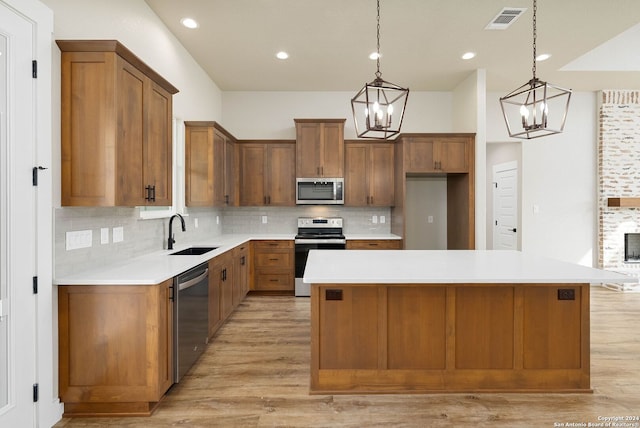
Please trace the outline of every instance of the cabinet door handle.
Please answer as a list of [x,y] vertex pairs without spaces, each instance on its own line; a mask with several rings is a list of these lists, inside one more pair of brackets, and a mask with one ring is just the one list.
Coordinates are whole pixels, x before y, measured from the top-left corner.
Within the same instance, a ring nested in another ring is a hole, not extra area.
[[269,258],[269,261],[277,261],[280,259],[278,258]]
[[245,256],[242,256],[240,260],[241,265],[245,265],[246,264],[246,260]]
[[145,185],[146,195],[145,200],[152,202],[155,202],[155,186],[147,185],[146,187]]
[[374,200],[373,196],[370,196],[370,204],[372,205],[374,204]]
[[267,203],[269,206],[271,204],[270,197],[269,195],[267,198],[268,202]]
[[225,204],[227,204],[228,206],[229,202],[229,195],[225,195]]

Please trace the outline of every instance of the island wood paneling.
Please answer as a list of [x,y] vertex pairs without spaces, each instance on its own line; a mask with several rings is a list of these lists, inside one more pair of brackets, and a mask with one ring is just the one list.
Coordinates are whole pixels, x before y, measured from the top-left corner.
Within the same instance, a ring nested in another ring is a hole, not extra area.
[[378,369],[378,334],[379,330],[378,319],[378,287],[360,287],[355,288],[343,289],[342,300],[324,300],[319,316],[320,322],[324,326],[323,333],[319,339],[320,354],[319,365],[320,369]]
[[422,289],[414,287],[394,287],[387,290],[388,313],[387,318],[388,326],[387,341],[388,369],[445,369],[446,353],[446,291],[445,287],[435,287],[427,289]]
[[[361,284],[313,284],[311,290],[311,393],[420,393],[478,391],[543,392],[590,392],[588,284]],[[569,289],[574,291],[573,300],[560,299]],[[340,300],[326,299],[340,293],[344,297]]]
[[455,369],[510,369],[514,367],[513,361],[514,339],[514,287],[456,287],[455,324]]
[[[558,290],[545,288],[529,288],[524,290],[523,333],[524,359],[523,363],[524,368],[531,369],[551,368],[556,369],[578,369],[583,365],[582,356],[588,356],[589,352],[582,349],[581,344],[582,335],[590,333],[588,327],[582,328],[581,320],[582,304],[583,300],[588,300],[588,296],[581,296],[581,292],[589,290],[568,284],[561,290],[572,290],[576,296],[575,300],[558,300]],[[589,364],[587,359],[584,363]]]

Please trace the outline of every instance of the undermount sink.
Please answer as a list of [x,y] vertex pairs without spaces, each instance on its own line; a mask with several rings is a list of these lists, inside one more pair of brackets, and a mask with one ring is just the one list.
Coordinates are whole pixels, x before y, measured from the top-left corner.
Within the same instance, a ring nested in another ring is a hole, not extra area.
[[218,248],[219,247],[191,247],[183,250],[168,254],[171,255],[201,255],[214,250]]

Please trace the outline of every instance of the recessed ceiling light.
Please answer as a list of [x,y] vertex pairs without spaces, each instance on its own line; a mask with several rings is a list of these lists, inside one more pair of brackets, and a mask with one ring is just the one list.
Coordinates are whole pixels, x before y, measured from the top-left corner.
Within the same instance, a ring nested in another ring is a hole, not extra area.
[[374,52],[370,54],[369,57],[372,60],[376,60],[380,57],[382,56],[376,52]]
[[194,19],[190,18],[183,18],[181,21],[182,25],[188,28],[193,29],[198,28],[198,24]]
[[536,57],[536,61],[544,61],[550,58],[552,56],[549,54],[541,54]]
[[288,53],[284,51],[281,51],[276,54],[276,56],[277,58],[282,60],[290,58]]
[[465,60],[468,60],[474,58],[476,55],[476,53],[472,52],[467,52],[463,54],[461,58]]

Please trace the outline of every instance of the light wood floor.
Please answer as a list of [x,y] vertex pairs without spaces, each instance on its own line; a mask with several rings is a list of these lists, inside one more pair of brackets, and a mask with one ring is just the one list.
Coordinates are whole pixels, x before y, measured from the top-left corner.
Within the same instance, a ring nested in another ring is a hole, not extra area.
[[64,419],[55,427],[196,427],[235,426],[258,427],[276,426],[299,427],[530,427],[553,427],[561,424],[598,423],[600,418],[618,416],[640,417],[640,335],[638,331],[640,312],[640,293],[621,293],[597,287],[592,289],[591,344],[591,382],[594,394],[448,394],[426,395],[357,395],[316,396],[308,394],[309,376],[309,298],[250,296],[241,305],[222,329],[205,353],[179,385],[172,388],[154,415],[148,418],[124,418]]

